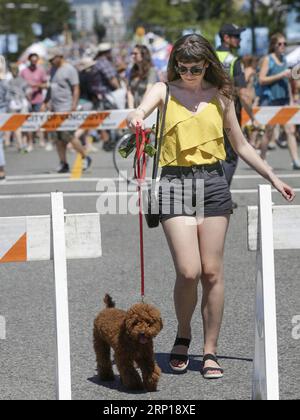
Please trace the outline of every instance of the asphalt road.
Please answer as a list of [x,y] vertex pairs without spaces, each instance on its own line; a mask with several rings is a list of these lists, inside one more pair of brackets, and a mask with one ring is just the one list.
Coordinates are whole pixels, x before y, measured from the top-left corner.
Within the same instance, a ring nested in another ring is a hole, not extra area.
[[[174,281],[174,269],[165,238],[161,229],[145,230],[146,276],[146,299],[160,308],[164,322],[164,329],[155,341],[156,355],[163,372],[158,393],[128,393],[120,384],[118,379],[112,383],[100,383],[95,375],[95,359],[92,343],[93,320],[98,311],[103,307],[102,299],[108,291],[123,310],[139,300],[139,251],[138,218],[133,216],[109,215],[101,216],[103,255],[102,259],[73,261],[68,263],[68,270],[72,364],[72,390],[74,399],[87,400],[147,400],[164,399],[203,400],[225,399],[246,400],[251,398],[251,388],[254,346],[254,315],[256,255],[247,250],[247,206],[257,204],[257,185],[266,182],[241,163],[232,187],[234,199],[239,205],[232,218],[227,240],[225,262],[226,292],[226,304],[224,320],[219,346],[220,361],[225,370],[224,379],[214,382],[205,382],[199,372],[203,341],[199,304],[193,320],[193,340],[190,351],[191,363],[188,372],[183,375],[172,375],[168,368],[168,358],[176,333],[176,324],[172,300],[172,292]],[[0,265],[0,316],[5,317],[7,328],[6,340],[0,340],[0,399],[55,399],[55,353],[53,268],[51,262]],[[97,199],[96,188],[98,178],[111,178],[116,176],[113,166],[111,153],[100,151],[93,155],[94,165],[81,181],[71,181],[66,177],[56,177],[54,169],[57,165],[56,153],[37,149],[33,153],[22,156],[12,149],[7,151],[7,182],[0,184],[0,217],[50,214],[50,200],[47,193],[62,190],[65,194],[65,207],[69,213],[95,212]],[[300,399],[300,341],[292,338],[292,318],[300,313],[300,268],[299,251],[276,251],[276,264],[278,339],[281,399]],[[286,150],[277,150],[269,154],[269,162],[294,188],[300,188],[300,173],[291,170],[290,161]],[[279,194],[273,193],[273,201],[277,204],[285,204]],[[300,189],[294,204],[300,204]],[[74,161],[75,155],[70,153],[70,162]]]

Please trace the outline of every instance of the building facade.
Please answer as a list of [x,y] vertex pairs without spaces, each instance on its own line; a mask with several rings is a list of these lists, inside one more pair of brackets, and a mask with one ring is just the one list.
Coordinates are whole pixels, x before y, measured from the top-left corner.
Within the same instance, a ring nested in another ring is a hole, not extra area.
[[106,39],[111,42],[117,42],[124,38],[127,28],[128,19],[129,19],[132,8],[137,0],[73,0],[71,2],[72,8],[76,16],[76,29],[80,32],[84,32],[88,33],[93,32],[93,30],[96,19],[101,23],[104,24],[107,30],[107,34]]

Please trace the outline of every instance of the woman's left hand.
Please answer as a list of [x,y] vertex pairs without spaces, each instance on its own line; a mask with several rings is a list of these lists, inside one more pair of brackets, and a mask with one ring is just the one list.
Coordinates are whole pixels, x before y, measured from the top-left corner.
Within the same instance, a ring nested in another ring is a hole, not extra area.
[[294,189],[285,183],[283,182],[278,178],[274,181],[273,180],[273,185],[282,195],[288,202],[292,202],[294,200],[296,193],[295,195]]

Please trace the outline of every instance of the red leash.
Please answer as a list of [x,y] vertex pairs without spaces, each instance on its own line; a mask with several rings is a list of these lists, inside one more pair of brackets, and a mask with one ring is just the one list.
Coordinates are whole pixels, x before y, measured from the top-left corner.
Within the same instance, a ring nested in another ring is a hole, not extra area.
[[139,205],[139,215],[140,237],[140,251],[141,273],[141,296],[143,302],[145,295],[145,265],[144,256],[143,223],[143,218],[142,195],[142,184],[144,183],[146,175],[146,162],[145,145],[150,141],[147,137],[147,131],[143,130],[138,124],[136,130],[136,156],[135,177],[138,183]]

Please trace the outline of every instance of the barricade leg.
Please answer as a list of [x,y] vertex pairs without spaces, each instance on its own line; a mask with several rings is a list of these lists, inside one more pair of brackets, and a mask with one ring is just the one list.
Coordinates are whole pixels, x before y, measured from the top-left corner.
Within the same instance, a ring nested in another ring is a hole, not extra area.
[[5,340],[6,338],[6,321],[4,316],[0,316],[0,340]]
[[67,269],[66,254],[65,229],[65,223],[63,197],[63,193],[51,193],[52,220],[53,247],[55,286],[55,299],[56,321],[57,358],[57,377],[56,381],[57,399],[62,400],[71,400],[71,373],[70,350],[69,318],[68,301]]
[[255,400],[279,400],[278,356],[277,341],[276,299],[274,257],[273,228],[272,206],[271,187],[267,185],[260,185],[259,190],[258,238],[257,251],[256,306],[255,333],[255,352],[254,363],[253,386],[253,393],[252,398]]

